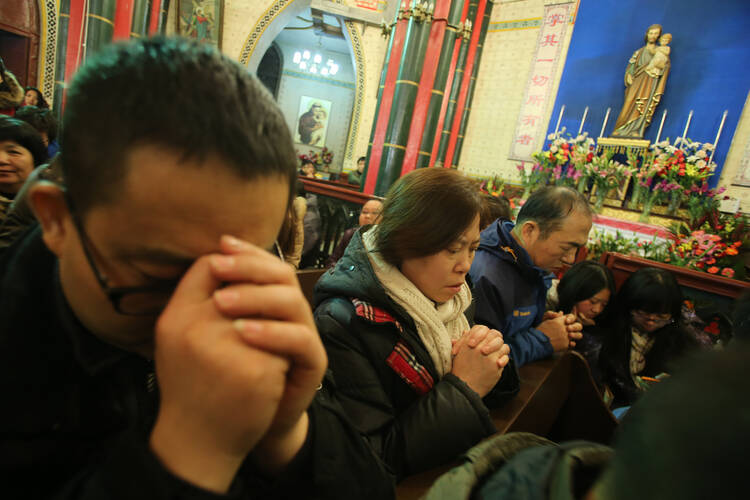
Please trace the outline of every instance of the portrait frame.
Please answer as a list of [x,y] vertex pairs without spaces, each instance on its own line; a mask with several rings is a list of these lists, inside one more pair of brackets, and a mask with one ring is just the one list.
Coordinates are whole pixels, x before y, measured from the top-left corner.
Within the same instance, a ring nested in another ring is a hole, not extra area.
[[177,9],[175,17],[176,31],[178,35],[214,45],[217,49],[221,49],[223,29],[224,0],[177,0]]
[[328,127],[331,116],[332,102],[327,100],[315,97],[301,95],[298,111],[295,119],[294,140],[295,143],[302,144],[311,147],[322,148],[326,146],[326,139]]

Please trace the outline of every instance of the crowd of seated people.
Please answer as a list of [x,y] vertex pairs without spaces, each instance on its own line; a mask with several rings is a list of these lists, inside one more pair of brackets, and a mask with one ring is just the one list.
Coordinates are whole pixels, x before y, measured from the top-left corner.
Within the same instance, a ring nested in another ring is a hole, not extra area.
[[[452,169],[420,168],[395,181],[384,201],[370,200],[362,208],[358,226],[345,233],[309,304],[293,271],[304,263],[305,246],[319,241],[310,218],[318,211],[315,195],[305,193],[298,178],[316,174],[312,162],[299,167],[284,115],[254,76],[210,46],[179,39],[153,38],[112,46],[89,58],[68,89],[59,154],[45,166],[56,126],[39,90],[28,88],[23,108],[10,74],[0,65],[0,107],[12,97],[17,118],[0,117],[0,385],[7,406],[0,419],[0,459],[4,498],[183,498],[394,498],[397,483],[412,474],[453,463],[471,448],[464,469],[437,483],[427,498],[492,498],[705,498],[697,472],[677,490],[651,489],[670,470],[695,471],[698,460],[732,473],[745,465],[748,417],[744,395],[750,296],[738,300],[734,318],[736,344],[705,358],[690,357],[701,345],[687,326],[680,289],[671,273],[657,269],[637,270],[617,291],[610,270],[595,262],[574,263],[576,251],[586,243],[593,218],[588,202],[574,189],[552,187],[536,190],[513,219],[509,200],[480,193],[476,182]],[[497,436],[491,413],[518,397],[520,367],[573,348],[583,355],[602,394],[614,407],[631,405],[613,449],[594,443],[559,444],[526,433]],[[690,421],[693,389],[702,391],[707,418],[730,412],[728,422],[710,447],[709,432]],[[740,497],[733,481],[715,487],[719,498]],[[150,111],[147,124],[129,105],[133,102]],[[551,272],[572,265],[555,284]]]
[[6,116],[0,116],[0,242],[3,242],[1,247],[10,243],[10,233],[14,233],[14,227],[8,225],[7,219],[17,195],[32,172],[47,160],[47,151],[40,135],[33,127],[24,121]]

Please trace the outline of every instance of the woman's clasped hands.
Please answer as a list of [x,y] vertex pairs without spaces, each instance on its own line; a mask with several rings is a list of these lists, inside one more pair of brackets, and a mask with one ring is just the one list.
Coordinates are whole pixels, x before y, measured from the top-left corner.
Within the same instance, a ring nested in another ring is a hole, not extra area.
[[453,341],[452,351],[453,361],[451,373],[462,380],[481,397],[487,395],[498,382],[506,365],[509,361],[510,347],[504,343],[502,334],[498,331],[482,325],[476,325],[464,333],[460,338]]

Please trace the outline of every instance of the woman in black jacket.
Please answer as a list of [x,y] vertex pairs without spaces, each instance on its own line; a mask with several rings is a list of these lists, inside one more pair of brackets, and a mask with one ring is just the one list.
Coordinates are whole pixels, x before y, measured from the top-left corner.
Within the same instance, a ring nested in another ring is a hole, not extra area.
[[471,307],[471,293],[465,279],[479,241],[479,218],[482,199],[475,182],[447,169],[419,169],[398,180],[388,193],[378,226],[365,226],[354,235],[342,259],[320,279],[315,292],[315,319],[325,345],[341,401],[353,422],[368,438],[398,479],[447,462],[495,431],[488,409],[505,401],[518,391],[518,379],[500,333],[482,326],[471,326],[464,312]]
[[565,314],[575,314],[579,321],[583,326],[583,336],[580,340],[576,341],[575,350],[579,352],[586,358],[593,378],[597,385],[601,387],[602,379],[598,366],[600,352],[608,331],[598,327],[607,315],[609,303],[616,293],[614,278],[610,270],[605,266],[595,261],[585,260],[574,265],[565,272],[555,289],[555,293],[548,293],[547,302],[548,310],[559,311]]
[[635,272],[624,282],[615,299],[612,310],[602,327],[606,333],[599,361],[605,382],[614,395],[613,407],[631,405],[648,386],[651,380],[658,375],[670,373],[674,367],[674,362],[688,351],[697,347],[696,341],[685,329],[681,316],[683,296],[674,276],[666,270],[655,268],[643,268]]

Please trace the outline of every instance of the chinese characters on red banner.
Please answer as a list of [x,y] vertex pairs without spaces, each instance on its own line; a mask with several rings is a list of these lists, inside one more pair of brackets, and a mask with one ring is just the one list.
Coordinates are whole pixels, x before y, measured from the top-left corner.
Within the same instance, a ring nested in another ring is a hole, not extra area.
[[536,49],[529,75],[511,146],[510,159],[530,161],[532,153],[540,149],[543,144],[548,123],[545,118],[548,113],[547,107],[550,100],[559,64],[562,46],[565,39],[573,2],[546,6],[540,27]]

